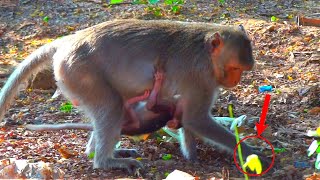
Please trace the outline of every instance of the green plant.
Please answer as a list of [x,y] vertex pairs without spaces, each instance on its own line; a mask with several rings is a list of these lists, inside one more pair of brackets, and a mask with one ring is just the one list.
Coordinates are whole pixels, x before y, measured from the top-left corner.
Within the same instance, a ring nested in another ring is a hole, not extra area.
[[183,0],[165,0],[165,2],[164,3],[170,7],[170,11],[174,13],[175,14],[179,14],[181,10],[182,7],[180,6],[186,2]]
[[[164,13],[163,12],[167,10],[163,8],[158,6],[160,1],[161,0],[133,0],[133,4],[144,4],[149,5],[145,9],[148,13],[152,13],[154,16],[159,17],[163,16]],[[179,14],[181,12],[182,6],[180,6],[186,2],[183,0],[165,0],[164,3],[164,5],[168,7],[170,12],[171,12],[175,14]],[[117,1],[123,1],[121,0],[114,0],[118,3],[120,3]]]
[[60,110],[61,111],[65,113],[70,113],[73,108],[73,106],[70,102],[67,102],[62,104],[61,103]]

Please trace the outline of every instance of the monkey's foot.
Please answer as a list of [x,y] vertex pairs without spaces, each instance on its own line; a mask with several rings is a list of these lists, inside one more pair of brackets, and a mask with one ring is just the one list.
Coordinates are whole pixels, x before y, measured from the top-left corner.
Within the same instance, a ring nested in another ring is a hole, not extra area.
[[136,175],[141,175],[139,174],[144,172],[143,171],[144,167],[143,167],[142,163],[134,159],[128,158],[107,158],[109,159],[101,158],[95,156],[94,166],[93,168],[109,169],[112,168],[118,168],[127,170],[129,174]]
[[157,71],[154,76],[156,81],[157,82],[161,84],[164,78],[164,76],[163,72],[161,72]]
[[92,132],[89,140],[86,146],[85,154],[88,156],[94,152],[95,152],[95,140],[93,134]]
[[179,127],[179,121],[175,119],[171,119],[173,120],[169,120],[166,125],[167,125],[168,128],[174,129],[178,129]]
[[114,151],[114,156],[117,158],[124,158],[131,157],[135,158],[140,156],[140,155],[137,151],[136,149],[117,149],[115,150]]

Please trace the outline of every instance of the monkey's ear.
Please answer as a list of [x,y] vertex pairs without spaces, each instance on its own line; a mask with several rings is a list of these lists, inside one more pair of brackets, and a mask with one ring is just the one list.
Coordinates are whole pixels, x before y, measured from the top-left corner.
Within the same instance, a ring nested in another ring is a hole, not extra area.
[[223,43],[220,33],[216,32],[213,36],[214,37],[211,42],[212,47],[213,49],[217,48],[221,45],[223,45]]

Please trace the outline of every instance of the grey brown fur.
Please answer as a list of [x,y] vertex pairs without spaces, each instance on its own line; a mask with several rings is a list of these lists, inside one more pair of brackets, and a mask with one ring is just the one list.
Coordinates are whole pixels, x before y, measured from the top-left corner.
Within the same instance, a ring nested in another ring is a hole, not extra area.
[[[115,158],[113,153],[115,145],[120,138],[121,128],[124,112],[123,104],[127,99],[141,94],[146,89],[152,89],[153,83],[153,77],[157,65],[161,64],[166,74],[166,78],[160,92],[161,99],[170,102],[174,102],[174,95],[181,95],[183,112],[181,121],[185,131],[189,133],[183,138],[186,142],[182,143],[182,151],[187,158],[196,160],[194,136],[198,136],[209,141],[213,144],[225,148],[231,153],[236,144],[234,135],[218,124],[213,121],[209,115],[209,110],[218,94],[219,83],[215,80],[210,54],[212,47],[213,34],[219,32],[226,43],[222,54],[218,61],[228,58],[228,51],[236,53],[240,61],[249,64],[253,64],[251,45],[245,34],[236,27],[222,26],[206,23],[191,23],[171,21],[116,20],[102,23],[57,40],[38,49],[19,65],[10,77],[1,91],[0,98],[0,119],[2,119],[17,91],[19,84],[26,80],[34,73],[46,66],[53,66],[55,78],[58,86],[66,97],[79,100],[80,106],[93,122],[95,146],[94,168],[124,168],[131,172],[143,166],[139,161],[128,158]],[[254,151],[247,145],[242,143],[242,150],[245,158]]]

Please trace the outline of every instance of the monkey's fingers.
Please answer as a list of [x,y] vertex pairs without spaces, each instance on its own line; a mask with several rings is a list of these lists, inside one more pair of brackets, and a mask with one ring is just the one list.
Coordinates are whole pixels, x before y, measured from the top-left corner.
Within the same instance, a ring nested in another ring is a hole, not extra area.
[[164,78],[164,74],[161,72],[156,72],[154,76],[156,81],[161,81],[158,83],[162,83],[162,81]]
[[139,168],[135,170],[134,175],[134,176],[138,177],[142,177],[143,174],[145,174],[145,171],[142,169]]
[[128,158],[124,159],[121,159],[123,163],[124,164],[119,164],[120,167],[125,169],[127,170],[129,174],[134,175],[139,175],[144,172],[143,171],[144,167],[141,162],[134,159]]

